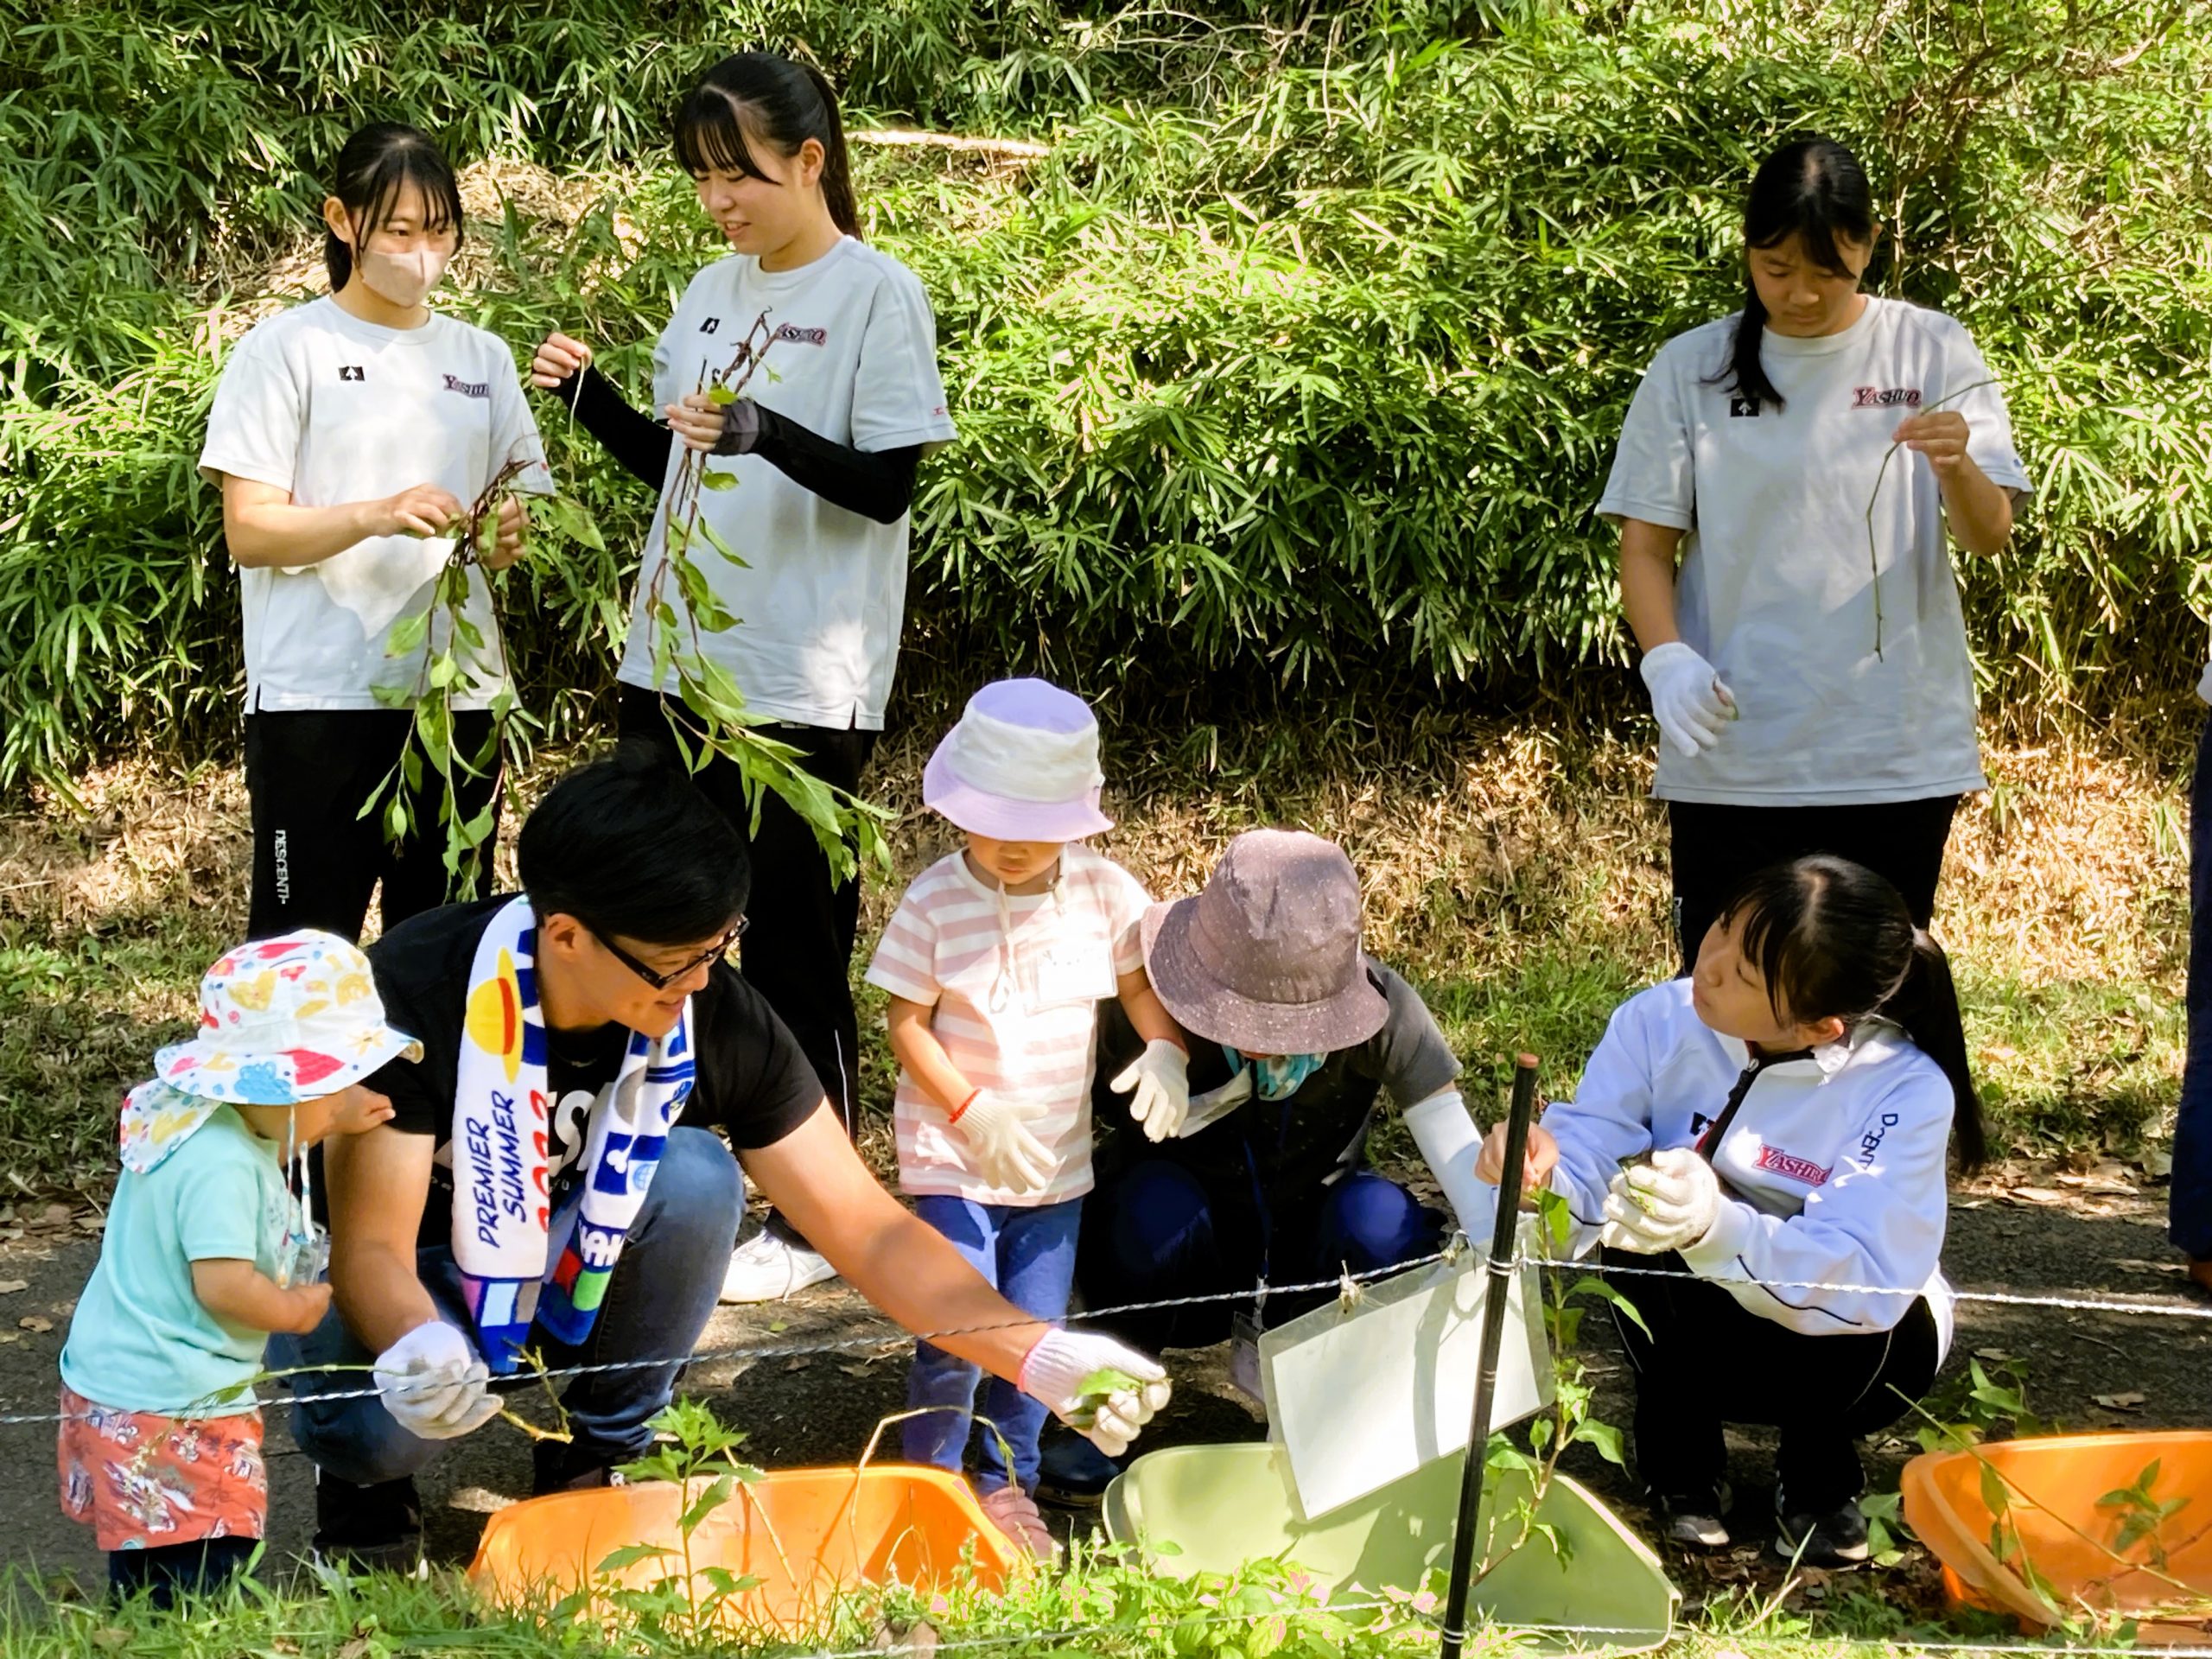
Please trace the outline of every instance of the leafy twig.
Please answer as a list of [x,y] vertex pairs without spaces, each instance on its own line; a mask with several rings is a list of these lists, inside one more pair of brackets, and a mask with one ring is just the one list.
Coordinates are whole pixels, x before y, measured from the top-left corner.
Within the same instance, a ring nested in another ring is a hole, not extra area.
[[[462,780],[505,776],[511,787],[514,768],[505,766],[511,741],[518,736],[522,715],[511,677],[490,701],[491,729],[472,755],[456,753],[456,700],[477,690],[477,673],[489,645],[485,634],[469,617],[470,570],[496,547],[500,511],[516,480],[536,462],[510,459],[496,474],[462,517],[423,609],[395,623],[387,639],[388,657],[421,656],[411,685],[377,687],[378,702],[412,712],[408,735],[394,766],[371,792],[360,815],[381,814],[386,837],[397,846],[423,827],[416,822],[416,806],[427,774],[435,773],[442,785],[438,819],[448,834],[443,859],[451,893],[474,897],[484,875],[496,821],[496,795],[470,818],[461,818],[456,785]],[[549,524],[575,539],[601,546],[597,531],[580,507],[556,499],[548,503]],[[497,629],[497,600],[488,582],[485,589]]]
[[[1873,521],[1879,493],[1891,461],[1905,441],[1893,440],[1885,454],[1866,508],[1865,519],[1875,613],[1875,649],[1878,660],[1883,659],[1884,617],[1879,582],[1879,560]],[[1995,377],[1986,377],[1916,409],[1913,416],[1932,412],[1959,397],[1996,383]]]
[[[882,830],[890,815],[805,771],[800,749],[764,734],[734,677],[707,652],[705,635],[725,632],[741,623],[721,604],[696,558],[705,550],[741,569],[747,564],[702,513],[704,494],[738,487],[737,474],[709,467],[711,456],[685,445],[664,507],[663,558],[647,580],[640,609],[652,632],[652,684],[662,687],[673,674],[678,695],[661,702],[685,764],[696,773],[717,755],[734,765],[741,776],[753,831],[758,832],[765,788],[779,796],[812,830],[838,883],[852,878],[863,861],[887,869],[890,852]],[[720,408],[734,403],[760,367],[773,337],[766,311],[759,315],[720,375],[702,374],[697,386]],[[668,592],[671,581],[684,608],[680,615]]]
[[554,1412],[556,1426],[548,1430],[527,1421],[509,1407],[502,1406],[498,1416],[533,1440],[573,1444],[574,1438],[569,1419],[541,1356],[534,1348],[525,1348],[519,1352],[519,1361],[534,1375],[544,1390]]

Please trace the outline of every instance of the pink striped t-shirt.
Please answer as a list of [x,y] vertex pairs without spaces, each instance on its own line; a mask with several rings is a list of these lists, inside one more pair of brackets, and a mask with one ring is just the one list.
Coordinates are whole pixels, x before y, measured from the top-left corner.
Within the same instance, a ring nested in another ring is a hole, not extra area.
[[1090,1090],[1096,1050],[1096,1002],[1116,995],[1118,977],[1143,965],[1138,925],[1150,900],[1141,883],[1114,862],[1076,842],[1064,848],[1057,881],[1044,894],[1010,896],[974,874],[958,851],[927,868],[910,887],[887,927],[866,975],[868,982],[901,999],[932,1007],[931,1029],[950,1060],[973,1087],[1046,1108],[1029,1126],[1052,1157],[1053,1173],[1042,1192],[1021,1194],[992,1185],[971,1165],[961,1134],[941,1107],[902,1071],[893,1101],[901,1190],[911,1196],[944,1195],[1000,1205],[1044,1205],[1077,1197],[1092,1187]]

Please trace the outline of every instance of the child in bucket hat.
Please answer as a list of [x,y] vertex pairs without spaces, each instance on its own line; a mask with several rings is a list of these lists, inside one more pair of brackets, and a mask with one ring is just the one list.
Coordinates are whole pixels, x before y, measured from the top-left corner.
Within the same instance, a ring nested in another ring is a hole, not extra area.
[[[260,1417],[251,1390],[267,1332],[312,1331],[331,1302],[305,1185],[306,1150],[334,1134],[359,1134],[391,1117],[391,1104],[363,1082],[390,1060],[419,1054],[419,1045],[389,1026],[364,954],[339,937],[310,930],[238,947],[217,961],[201,982],[199,1033],[156,1053],[154,1078],[132,1090],[121,1109],[121,1173],[106,1221],[99,1259],[78,1303],[62,1354],[58,1470],[64,1511],[93,1527],[118,1594],[148,1588],[165,1605],[178,1590],[212,1588],[243,1568],[259,1544],[268,1504]],[[296,1194],[285,1174],[294,1162],[301,1173]]]
[[[1112,1086],[1132,1096],[1132,1115],[1168,1122],[1186,1110],[1185,1058],[1179,1032],[1147,982],[1138,931],[1149,897],[1131,874],[1080,842],[1112,827],[1101,811],[1097,722],[1083,700],[1040,679],[1011,679],[983,687],[930,759],[924,776],[924,802],[964,833],[964,846],[918,876],[889,922],[866,977],[888,994],[890,1042],[902,1065],[894,1103],[901,1191],[1008,1299],[1040,1320],[1065,1318],[1071,1286],[1081,1197],[1092,1187],[1090,1089],[1099,1001],[1117,996],[1147,1048]],[[1009,1383],[994,1381],[988,1390],[976,1481],[986,1510],[1007,1535],[1040,1558],[1053,1547],[1033,1501],[1045,1407]],[[924,1341],[910,1377],[908,1405],[925,1412],[907,1421],[903,1439],[908,1459],[957,1471],[963,1465],[980,1370]],[[1049,1337],[1029,1363],[1051,1363]]]

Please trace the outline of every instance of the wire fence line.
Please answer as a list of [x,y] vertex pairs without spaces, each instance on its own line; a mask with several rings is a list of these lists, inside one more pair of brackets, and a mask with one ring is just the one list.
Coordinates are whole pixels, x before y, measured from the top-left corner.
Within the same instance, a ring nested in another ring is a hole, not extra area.
[[[855,1351],[897,1342],[977,1335],[1039,1322],[1025,1318],[916,1333],[889,1325],[866,1334],[792,1343],[742,1344],[674,1355],[531,1371],[516,1379],[518,1386],[583,1376],[675,1365],[763,1361]],[[1259,1281],[1249,1289],[1204,1293],[1122,1304],[1071,1313],[1066,1323],[1079,1325],[1133,1315],[1276,1297],[1333,1294],[1354,1306],[1365,1284],[1432,1267],[1484,1259],[1462,1239],[1448,1249],[1372,1271],[1286,1284]],[[1764,1637],[1745,1633],[1745,1642],[1764,1652],[1831,1653],[1855,1647],[1878,1647],[1895,1652],[2010,1659],[2013,1656],[2048,1656],[2050,1659],[2087,1659],[2112,1653],[2112,1646],[2071,1645],[2063,1641],[1974,1642],[1918,1639],[1909,1634]],[[2201,1321],[2212,1320],[2212,1307],[2161,1299],[2131,1300],[2086,1292],[2044,1293],[1953,1289],[1953,1300],[1964,1303]],[[899,1652],[977,1653],[1099,1635],[1095,1626],[1079,1625],[935,1641],[907,1648],[895,1637],[860,1648],[815,1649],[807,1659],[881,1659]],[[1176,1625],[1257,1623],[1270,1618],[1396,1614],[1433,1628],[1437,1622],[1414,1597],[1405,1599],[1289,1604],[1262,1611],[1176,1618]],[[1649,1641],[1650,1630],[1591,1624],[1502,1620],[1478,1625],[1484,1648],[1531,1637],[1599,1647],[1626,1638]],[[1599,1277],[1681,1277],[1675,1270],[1522,1255],[1511,1267]],[[1873,1287],[1821,1281],[1737,1280],[1707,1281],[1756,1285],[1770,1290],[1827,1290],[1916,1298],[1926,1287]],[[0,1427],[60,1424],[73,1414],[50,1411],[0,1413]],[[325,1401],[377,1397],[392,1390],[374,1385],[317,1393]],[[2160,1647],[2171,1659],[2212,1659],[2212,1645]],[[311,1367],[289,1375],[317,1375],[340,1368]],[[1726,1642],[1726,1631],[1713,1631],[1713,1640]]]
[[[1040,1322],[1026,1316],[977,1325],[912,1333],[888,1322],[868,1334],[782,1344],[746,1344],[665,1355],[534,1370],[518,1376],[514,1387],[588,1376],[687,1365],[787,1359],[861,1351],[898,1342],[982,1335]],[[1064,1323],[1080,1327],[1128,1316],[1225,1303],[1249,1303],[1257,1299],[1335,1293],[1353,1302],[1364,1284],[1476,1256],[1472,1248],[1456,1239],[1453,1246],[1381,1268],[1288,1284],[1257,1281],[1251,1288],[1201,1293],[1072,1312]],[[1955,1303],[2212,1322],[2212,1306],[2166,1299],[2129,1299],[2088,1292],[2045,1293],[1952,1288]],[[1513,1262],[1515,1270],[1537,1269],[1600,1278],[1681,1277],[1675,1270],[1592,1262],[1559,1261],[1522,1254]],[[1882,1287],[1828,1281],[1710,1277],[1706,1283],[1916,1299],[1927,1287]],[[20,1409],[0,1414],[0,1427],[47,1425],[83,1419],[86,1414]],[[314,1390],[318,1401],[339,1402],[381,1396],[397,1389],[373,1383],[353,1389]],[[280,1375],[285,1378],[324,1375],[360,1368],[334,1365],[301,1367]],[[256,1397],[255,1404],[283,1403],[281,1395]]]

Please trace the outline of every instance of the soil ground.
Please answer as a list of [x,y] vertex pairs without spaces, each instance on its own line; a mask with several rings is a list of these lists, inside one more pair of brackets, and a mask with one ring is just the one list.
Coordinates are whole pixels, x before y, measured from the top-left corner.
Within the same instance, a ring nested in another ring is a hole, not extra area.
[[[773,1306],[720,1309],[700,1351],[883,1339],[868,1345],[795,1358],[702,1358],[683,1386],[751,1434],[747,1452],[766,1467],[854,1463],[881,1417],[901,1407],[908,1349],[855,1294],[834,1283]],[[2163,1192],[2110,1169],[2078,1185],[2018,1169],[1961,1195],[1954,1211],[1946,1267],[1960,1288],[2113,1296],[2168,1310],[2208,1308],[2187,1289],[2163,1236]],[[2013,1356],[2024,1365],[2031,1406],[2044,1418],[2078,1429],[2202,1426],[2212,1421],[2212,1321],[1962,1302],[1949,1371],[1963,1369],[1969,1355]],[[72,1303],[98,1249],[87,1217],[26,1205],[0,1251],[0,1414],[51,1411],[55,1364]],[[0,1423],[0,1560],[92,1584],[102,1569],[88,1534],[62,1518],[56,1505],[52,1426]],[[486,1515],[529,1492],[530,1442],[496,1421],[435,1464],[422,1482],[431,1554],[458,1565],[470,1557]],[[1732,1584],[1771,1588],[1782,1574],[1768,1553],[1771,1436],[1757,1429],[1733,1435],[1738,1547],[1718,1558],[1673,1558],[1670,1568],[1691,1605]],[[1147,1445],[1258,1438],[1265,1430],[1228,1383],[1225,1347],[1171,1356],[1179,1392]],[[313,1528],[312,1475],[276,1410],[270,1414],[270,1541],[280,1560],[302,1551]],[[1585,1324],[1600,1418],[1628,1421],[1626,1376],[1607,1320]],[[1567,1465],[1649,1536],[1649,1522],[1627,1478],[1578,1448]],[[1933,1606],[1938,1599],[1932,1567],[1918,1551],[1867,1584],[1886,1600]],[[1894,1490],[1897,1469],[1914,1448],[1901,1438],[1872,1447],[1872,1490]],[[1088,1516],[1060,1515],[1064,1529],[1087,1529]],[[1819,1574],[1798,1596],[1829,1594]],[[2100,1406],[2095,1396],[2139,1402],[2131,1409]]]

